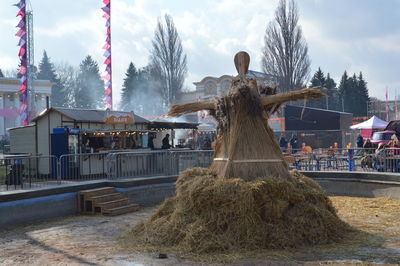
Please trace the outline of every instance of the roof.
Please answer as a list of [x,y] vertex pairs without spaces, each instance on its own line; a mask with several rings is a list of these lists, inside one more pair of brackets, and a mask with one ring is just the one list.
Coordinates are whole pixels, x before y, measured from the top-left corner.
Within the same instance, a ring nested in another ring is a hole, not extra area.
[[[3,77],[1,78],[0,79],[0,84],[17,85],[21,84],[20,83],[20,79],[18,78],[11,78]],[[51,86],[55,84],[55,83],[48,80],[35,80],[34,83],[35,86]]]
[[158,129],[162,128],[169,129],[197,129],[197,128],[199,124],[198,123],[182,122],[177,122],[159,121],[152,121],[149,127],[153,129]]
[[[76,109],[56,107],[52,107],[46,110],[32,120],[32,121],[36,121],[40,119],[49,113],[49,112],[54,111],[58,112],[67,117],[77,122],[87,122],[104,123],[106,110],[82,109]],[[149,123],[151,122],[135,114],[134,115],[135,123]],[[119,113],[123,113],[130,114],[130,112],[126,112],[118,111]]]
[[23,128],[33,127],[36,125],[32,124],[30,124],[26,126],[21,126],[9,128],[5,129],[9,131],[10,130],[15,130]]
[[380,128],[385,129],[388,124],[389,123],[375,116],[372,116],[371,118],[361,123],[354,125],[349,128],[354,129],[371,129],[375,128],[379,129]]

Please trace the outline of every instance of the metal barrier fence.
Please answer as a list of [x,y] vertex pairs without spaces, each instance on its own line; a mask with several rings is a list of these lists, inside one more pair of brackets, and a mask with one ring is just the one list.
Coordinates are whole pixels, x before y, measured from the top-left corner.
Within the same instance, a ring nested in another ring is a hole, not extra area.
[[361,148],[331,149],[317,149],[310,152],[306,151],[297,150],[290,153],[284,153],[286,161],[288,162],[290,168],[293,169],[309,171],[351,171],[380,172],[400,172],[400,148],[387,147],[379,150],[372,148],[365,149]]
[[213,151],[150,151],[148,152],[134,152],[110,153],[107,157],[107,175],[109,179],[124,178],[128,178],[152,176],[158,176],[179,175],[180,172],[188,168],[195,167],[209,167],[212,161]]
[[12,190],[48,186],[59,184],[58,177],[58,159],[54,156],[31,156],[29,157],[20,157],[0,159],[0,190]]
[[[193,167],[209,167],[212,161],[213,151],[193,150],[189,151],[156,151],[134,152],[102,153],[70,154],[59,157],[51,156],[36,156],[0,159],[0,191],[42,187],[79,182],[88,180],[111,179],[130,178],[177,175],[185,169]],[[351,149],[318,149],[311,151],[293,151],[284,154],[290,169],[314,171],[355,171],[378,172],[400,172],[400,148],[386,148],[378,150],[372,149]]]
[[58,174],[60,183],[69,183],[77,181],[88,180],[94,180],[103,179],[107,178],[107,172],[106,168],[107,164],[106,160],[108,153],[85,153],[83,154],[73,154],[61,155],[58,162]]
[[55,156],[38,156],[10,158],[0,160],[0,191],[52,186],[62,184],[66,184],[92,180],[143,177],[170,175],[177,175],[182,171],[191,167],[209,167],[211,163],[213,151],[194,150],[196,151],[156,151],[134,152],[73,154],[62,155],[59,159]]

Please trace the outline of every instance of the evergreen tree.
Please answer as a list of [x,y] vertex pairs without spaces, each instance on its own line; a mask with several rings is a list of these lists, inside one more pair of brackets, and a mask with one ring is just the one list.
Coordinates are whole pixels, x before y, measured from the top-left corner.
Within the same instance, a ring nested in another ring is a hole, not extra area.
[[75,108],[85,108],[92,109],[103,108],[104,104],[103,100],[105,95],[104,90],[104,83],[100,75],[98,65],[89,54],[81,63],[79,73],[77,79],[77,84],[74,95],[75,99]]
[[138,72],[134,64],[131,62],[129,65],[125,75],[126,75],[123,85],[121,93],[121,109],[127,111],[131,109],[132,103],[132,98],[134,91],[135,81],[137,80]]
[[368,105],[369,101],[369,95],[367,87],[367,83],[363,78],[362,72],[360,72],[358,77],[357,78],[357,88],[356,92],[357,96],[357,110],[356,114],[359,116],[367,116]]
[[64,106],[67,101],[67,93],[57,74],[56,73],[54,66],[51,62],[50,59],[47,54],[44,50],[43,55],[43,56],[39,64],[39,71],[37,74],[37,79],[42,80],[48,80],[54,83],[51,90],[52,94],[51,95],[51,105],[53,106],[60,107]]
[[0,78],[4,77],[4,73],[3,75],[1,68],[0,70]]
[[338,90],[339,94],[340,104],[340,109],[343,113],[345,110],[345,100],[347,95],[348,97],[349,89],[349,85],[347,72],[345,71],[341,78],[341,79]]
[[[326,79],[320,67],[319,67],[315,74],[313,76],[310,82],[310,87],[320,86],[321,87],[321,91],[326,92],[322,90],[325,87]],[[308,107],[318,108],[325,109],[327,108],[326,103],[327,99],[323,98],[319,98],[317,99],[308,101],[307,106],[308,104]]]
[[346,112],[354,113],[352,114],[355,116],[357,116],[359,107],[358,106],[359,102],[358,100],[358,96],[359,96],[357,92],[358,84],[357,78],[355,74],[353,74],[353,76],[348,79],[348,91],[347,96],[345,100],[345,108]]
[[354,73],[352,77],[348,77],[346,71],[342,77],[339,87],[339,92],[342,103],[342,110],[346,112],[353,113],[354,116],[367,116],[367,108],[369,100],[368,91],[366,84],[367,84],[363,77],[361,72],[358,78]]
[[326,91],[328,103],[328,109],[330,110],[334,110],[339,111],[340,109],[340,103],[339,94],[336,86],[336,82],[331,78],[329,73],[328,72],[326,79],[324,87],[328,90]]
[[135,89],[133,93],[132,98],[134,105],[138,107],[133,109],[133,110],[139,114],[144,115],[152,108],[149,108],[150,105],[153,109],[155,105],[155,104],[153,96],[150,96],[149,91],[149,80],[150,76],[149,75],[148,68],[147,67],[139,69],[137,78],[135,81]]

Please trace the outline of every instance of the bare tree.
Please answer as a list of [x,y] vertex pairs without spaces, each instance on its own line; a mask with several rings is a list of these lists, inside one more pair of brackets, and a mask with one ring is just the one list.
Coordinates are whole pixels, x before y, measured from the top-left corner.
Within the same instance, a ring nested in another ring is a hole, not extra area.
[[65,99],[61,107],[66,107],[71,108],[75,107],[75,91],[77,86],[77,82],[79,71],[80,70],[73,66],[67,63],[64,62],[55,64],[55,70],[59,79],[61,90],[57,93],[61,94],[59,98]]
[[298,24],[299,15],[296,3],[292,0],[280,0],[279,5],[275,12],[275,19],[268,24],[264,38],[264,44],[262,62],[263,71],[267,74],[273,75],[277,79],[279,88],[284,91],[291,91],[303,87],[307,81],[310,71],[310,60],[308,56],[308,47],[306,42],[303,37],[301,28]]
[[160,88],[165,104],[169,105],[174,102],[183,86],[187,70],[187,64],[186,55],[184,54],[180,38],[171,16],[167,14],[164,16],[165,24],[159,18],[154,37],[152,42],[151,61],[152,72],[159,81]]

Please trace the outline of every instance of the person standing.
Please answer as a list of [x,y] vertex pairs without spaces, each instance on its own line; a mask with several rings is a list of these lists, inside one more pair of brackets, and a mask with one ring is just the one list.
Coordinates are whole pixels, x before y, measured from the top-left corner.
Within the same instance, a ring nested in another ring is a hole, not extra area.
[[166,135],[163,139],[162,142],[162,149],[170,149],[171,147],[171,146],[169,142],[169,136],[171,135],[167,134]]
[[153,138],[154,138],[152,134],[149,134],[148,138],[148,142],[147,147],[151,149],[152,150],[154,150],[154,145]]
[[281,149],[282,152],[285,152],[286,151],[288,142],[287,141],[283,135],[281,135],[279,141],[279,145]]
[[360,149],[363,147],[364,141],[363,137],[362,137],[360,133],[357,138],[356,145],[357,143],[357,148]]
[[295,134],[293,134],[290,140],[291,150],[292,148],[292,153],[296,153],[298,150],[299,149],[298,142],[297,138]]

